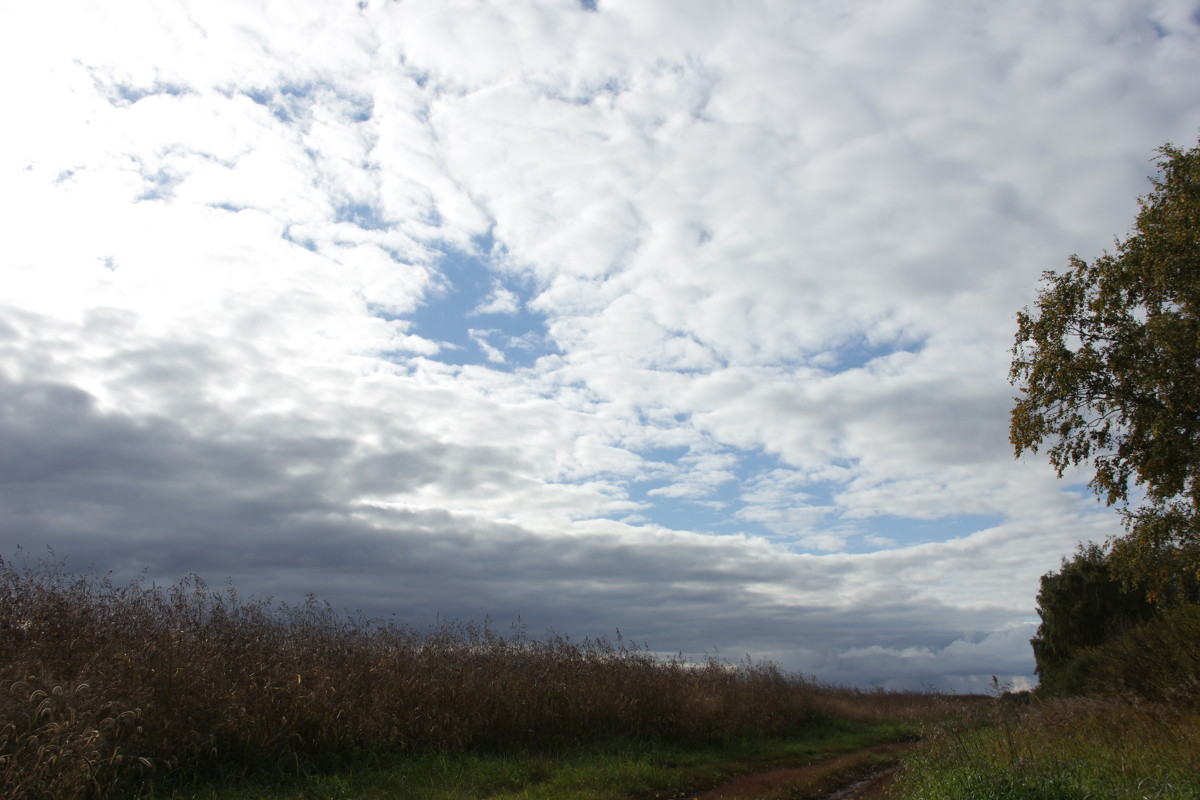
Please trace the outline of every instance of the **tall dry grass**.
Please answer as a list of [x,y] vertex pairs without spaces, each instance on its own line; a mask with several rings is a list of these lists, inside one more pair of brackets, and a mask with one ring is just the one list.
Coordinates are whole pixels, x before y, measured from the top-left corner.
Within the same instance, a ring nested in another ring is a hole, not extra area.
[[421,632],[392,620],[344,618],[313,598],[295,607],[241,597],[231,586],[215,591],[194,575],[170,587],[115,585],[103,574],[71,575],[54,559],[17,563],[0,559],[0,796],[7,798],[99,798],[147,781],[186,781],[202,776],[295,773],[382,755],[429,750],[554,749],[622,738],[712,741],[747,734],[783,734],[854,706],[853,690],[825,691],[766,662],[688,664],[681,658],[661,659],[621,639],[531,638],[519,632],[501,636],[487,624],[446,624]]

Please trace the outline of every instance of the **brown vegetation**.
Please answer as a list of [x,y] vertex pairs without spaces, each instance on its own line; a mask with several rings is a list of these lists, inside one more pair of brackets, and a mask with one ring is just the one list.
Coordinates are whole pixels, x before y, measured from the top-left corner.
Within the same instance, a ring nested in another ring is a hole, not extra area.
[[678,658],[662,659],[620,638],[576,641],[555,634],[539,641],[520,632],[500,636],[487,624],[445,624],[422,632],[390,620],[343,618],[315,599],[294,607],[241,597],[231,586],[216,592],[195,576],[167,588],[114,584],[104,575],[71,576],[54,560],[19,565],[0,559],[0,795],[8,798],[105,796],[115,787],[217,774],[236,778],[265,770],[288,774],[399,753],[555,749],[626,739],[713,742],[744,735],[788,734],[825,717],[906,716],[928,708],[929,697],[820,688],[769,663],[707,661],[699,666]]

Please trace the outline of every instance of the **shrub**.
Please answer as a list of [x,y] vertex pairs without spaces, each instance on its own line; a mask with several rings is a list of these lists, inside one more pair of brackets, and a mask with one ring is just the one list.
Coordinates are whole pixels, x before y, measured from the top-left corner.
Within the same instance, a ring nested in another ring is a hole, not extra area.
[[1200,706],[1200,605],[1188,604],[1165,609],[1158,618],[1129,630],[1088,653],[1091,671],[1088,677],[1088,687],[1095,692],[1139,696],[1143,699]]

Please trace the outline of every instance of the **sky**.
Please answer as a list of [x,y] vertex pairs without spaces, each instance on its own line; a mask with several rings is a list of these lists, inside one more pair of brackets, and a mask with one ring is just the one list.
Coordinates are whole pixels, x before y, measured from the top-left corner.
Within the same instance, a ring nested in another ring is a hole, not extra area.
[[1042,271],[1064,269],[1071,253],[1091,260],[1129,231],[1163,142],[1192,146],[1200,130],[1200,8],[1196,0],[963,0],[124,0],[0,5],[0,399],[0,555],[53,552],[71,567],[171,583],[188,573],[287,603],[312,592],[341,610],[396,617],[419,628],[452,618],[582,636],[620,634],[657,652],[763,658],[824,681],[862,686],[980,691],[996,676],[1020,689],[1031,684],[1038,580],[1081,542],[1119,533],[1119,519],[1088,492],[1085,470],[1057,477],[1041,455],[1016,459],[1007,438],[1014,314],[1034,301]]

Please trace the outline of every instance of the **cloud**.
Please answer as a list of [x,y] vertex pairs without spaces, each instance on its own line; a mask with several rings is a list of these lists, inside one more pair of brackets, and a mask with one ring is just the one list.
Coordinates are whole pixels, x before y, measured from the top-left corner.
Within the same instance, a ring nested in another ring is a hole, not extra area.
[[520,300],[516,293],[498,284],[485,301],[472,312],[477,315],[488,314],[514,314],[520,309]]
[[1081,538],[1104,539],[1117,523],[1081,489],[1086,473],[1059,484],[1040,462],[1012,460],[1006,429],[1012,315],[1033,298],[1039,275],[1076,252],[1089,259],[1130,224],[1156,145],[1196,135],[1200,27],[1187,3],[1150,0],[1065,9],[872,3],[837,9],[791,3],[489,2],[313,3],[277,12],[248,3],[80,5],[68,25],[36,3],[7,11],[0,57],[21,79],[0,89],[15,124],[1,160],[0,214],[7,223],[0,314],[0,542],[55,547],[72,561],[172,580],[189,570],[285,598],[313,590],[337,604],[425,623],[437,615],[516,619],[578,635],[620,630],[666,651],[774,654],[788,666],[846,682],[982,688],[993,674],[1027,681],[1036,580]]

